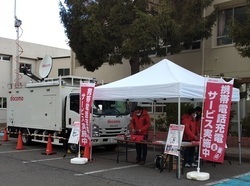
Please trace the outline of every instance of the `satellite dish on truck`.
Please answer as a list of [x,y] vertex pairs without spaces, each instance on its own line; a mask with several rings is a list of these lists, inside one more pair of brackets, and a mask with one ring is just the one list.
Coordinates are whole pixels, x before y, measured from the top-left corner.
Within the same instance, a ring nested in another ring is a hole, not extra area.
[[51,56],[47,55],[45,55],[45,56],[42,60],[39,67],[39,74],[41,78],[46,78],[49,74],[51,72],[52,66],[52,60]]
[[34,80],[38,82],[42,82],[49,74],[52,68],[52,60],[51,56],[45,55],[45,56],[42,60],[39,67],[39,74],[41,78],[38,77],[31,72],[31,69],[25,68],[24,66],[23,70],[23,73]]

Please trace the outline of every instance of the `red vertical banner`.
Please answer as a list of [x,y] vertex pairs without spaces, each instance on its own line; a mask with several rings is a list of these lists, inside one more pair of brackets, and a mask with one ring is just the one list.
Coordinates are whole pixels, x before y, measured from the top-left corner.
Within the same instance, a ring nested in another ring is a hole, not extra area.
[[228,131],[228,127],[231,107],[231,103],[233,87],[233,80],[226,82],[222,79],[217,79],[209,78],[207,82],[204,105],[203,114],[202,131],[201,136],[200,153],[200,157],[205,160],[222,163],[224,162],[225,149]]
[[80,93],[80,139],[79,141],[81,146],[86,146],[86,145],[90,146],[92,145],[91,140],[91,135],[90,114],[92,106],[92,102],[95,84],[93,83],[81,83],[80,88],[81,92]]

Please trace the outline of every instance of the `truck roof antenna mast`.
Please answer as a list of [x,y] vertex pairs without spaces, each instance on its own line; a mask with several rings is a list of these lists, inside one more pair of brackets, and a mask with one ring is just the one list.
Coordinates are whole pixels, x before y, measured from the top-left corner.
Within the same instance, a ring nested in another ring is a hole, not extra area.
[[15,88],[19,88],[20,87],[19,78],[20,80],[22,76],[21,76],[19,72],[20,60],[20,55],[22,54],[23,50],[21,46],[19,44],[19,40],[20,36],[19,33],[19,29],[22,23],[22,21],[21,20],[17,18],[16,13],[16,0],[14,2],[14,25],[16,29],[16,55],[15,59],[16,67],[15,72],[16,76],[15,83]]

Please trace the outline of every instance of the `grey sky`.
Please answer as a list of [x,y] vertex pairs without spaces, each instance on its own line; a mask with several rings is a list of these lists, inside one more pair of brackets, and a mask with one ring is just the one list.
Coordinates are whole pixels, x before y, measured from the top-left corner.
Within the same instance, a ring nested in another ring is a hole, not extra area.
[[[16,0],[16,17],[22,21],[22,23],[19,30],[20,36],[19,40],[34,43],[62,48],[69,49],[67,42],[67,38],[64,32],[63,26],[60,22],[59,13],[59,8],[58,4],[59,0]],[[0,37],[15,39],[17,38],[17,34],[16,29],[14,26],[15,4],[15,0],[0,0],[0,5],[1,9],[0,14]]]

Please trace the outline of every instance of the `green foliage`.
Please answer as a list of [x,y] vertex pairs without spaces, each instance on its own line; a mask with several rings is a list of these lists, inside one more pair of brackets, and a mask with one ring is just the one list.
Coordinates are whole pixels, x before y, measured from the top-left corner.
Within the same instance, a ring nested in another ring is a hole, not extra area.
[[[170,124],[178,124],[178,103],[167,103],[165,109],[166,107],[166,112],[158,115],[155,121],[156,128],[162,131],[167,131],[169,127]],[[189,108],[193,108],[194,107],[193,104],[189,103],[181,103],[181,116],[187,112]]]
[[[159,13],[156,20],[158,21],[159,31],[159,39],[163,40],[163,45],[167,46],[171,46],[169,50],[171,54],[179,53],[180,51],[184,49],[181,43],[185,42],[185,46],[191,46],[192,41],[199,39],[207,38],[211,36],[212,28],[215,22],[217,16],[215,11],[209,15],[205,17],[202,16],[204,7],[205,9],[212,4],[213,0],[204,0],[200,1],[194,0],[186,0],[182,1],[162,1],[163,5],[159,9]],[[160,55],[165,54],[160,50]]]
[[161,131],[167,131],[169,126],[168,121],[167,123],[167,118],[166,114],[159,114],[155,120],[155,124],[156,128],[160,130]]
[[139,65],[153,63],[149,56],[152,49],[156,49],[158,56],[166,55],[166,52],[161,48],[171,45],[170,50],[171,53],[178,53],[183,49],[181,43],[184,42],[188,45],[191,45],[192,41],[199,39],[211,37],[211,30],[216,18],[215,11],[203,19],[202,15],[203,9],[211,5],[214,0],[185,0],[181,1],[169,0],[161,0],[156,2],[152,0],[73,0],[65,0],[64,4],[60,3],[60,14],[61,20],[65,28],[65,32],[69,40],[69,45],[75,53],[80,64],[89,71],[94,71],[100,67],[104,62],[108,62],[111,66],[122,62],[123,58],[129,59],[132,74],[139,71]]
[[250,137],[250,115],[246,117],[245,117],[241,120],[242,132],[242,137]]
[[247,8],[245,13],[246,17],[246,21],[242,22],[238,21],[239,20],[234,19],[230,21],[230,27],[229,34],[230,36],[233,40],[235,44],[235,46],[237,50],[242,57],[250,57],[250,36],[249,32],[250,28],[250,1],[248,0],[247,1]]
[[230,112],[229,121],[228,131],[228,135],[233,136],[237,135],[235,136],[239,135],[237,134],[238,132],[233,131],[231,125],[232,127],[232,120],[236,114],[236,111],[235,110],[231,110]]

